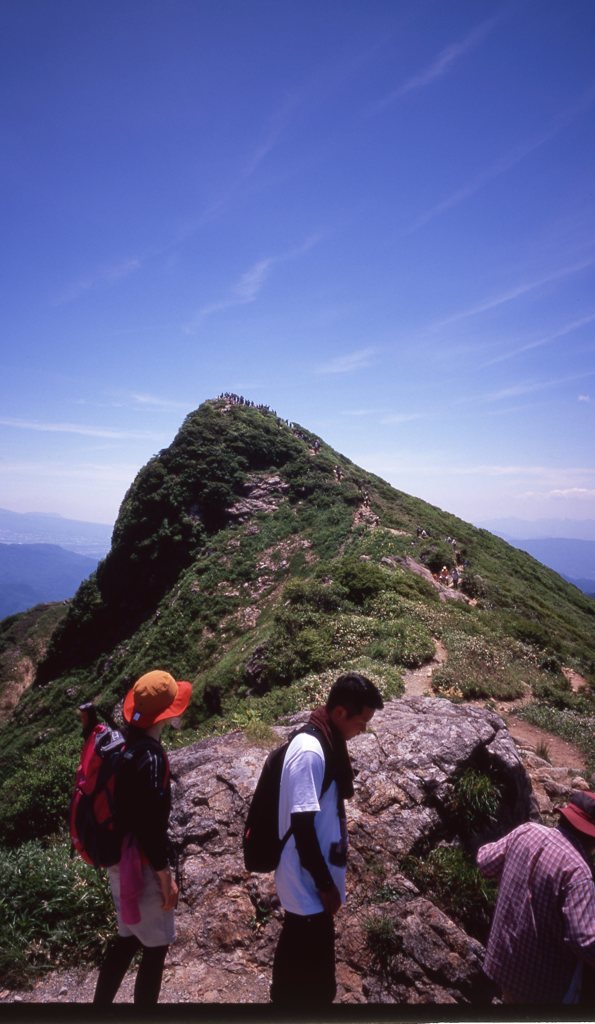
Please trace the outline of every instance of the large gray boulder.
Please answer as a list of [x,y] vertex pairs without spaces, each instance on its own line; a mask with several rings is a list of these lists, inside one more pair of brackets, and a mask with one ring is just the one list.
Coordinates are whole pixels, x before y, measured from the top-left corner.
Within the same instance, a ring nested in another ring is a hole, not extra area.
[[[449,810],[453,779],[470,765],[491,774],[506,794],[502,819],[489,826],[500,833],[535,814],[530,783],[502,719],[488,710],[431,698],[413,697],[390,702],[373,720],[373,731],[350,742],[350,750],[356,775],[355,795],[347,807],[351,846],[347,904],[337,916],[338,1001],[346,1002],[474,1003],[488,998],[481,972],[482,945],[424,896],[402,870],[403,857],[426,852],[440,843],[464,843]],[[273,954],[281,921],[272,876],[251,875],[244,871],[241,849],[242,823],[267,750],[249,743],[240,731],[196,743],[171,755],[174,788],[172,837],[180,855],[182,886],[174,975],[183,970],[189,998],[229,1002],[266,1001]],[[308,715],[298,715],[276,730],[279,743]],[[374,943],[375,920],[379,921],[380,946]]]

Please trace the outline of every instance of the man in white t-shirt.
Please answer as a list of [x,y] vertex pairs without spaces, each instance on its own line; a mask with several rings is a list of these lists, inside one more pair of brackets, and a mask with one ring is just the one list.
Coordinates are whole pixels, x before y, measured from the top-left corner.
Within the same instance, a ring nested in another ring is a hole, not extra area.
[[365,731],[376,710],[383,707],[382,697],[375,685],[362,675],[353,672],[340,676],[332,686],[326,705],[313,711],[306,729],[295,736],[286,753],[281,777],[279,808],[279,838],[291,830],[275,874],[278,896],[285,913],[283,925],[273,964],[271,998],[273,1003],[290,1007],[317,1006],[332,1003],[336,993],[334,916],[345,900],[345,879],[348,839],[343,801],[353,796],[353,774],[346,746],[347,741]]

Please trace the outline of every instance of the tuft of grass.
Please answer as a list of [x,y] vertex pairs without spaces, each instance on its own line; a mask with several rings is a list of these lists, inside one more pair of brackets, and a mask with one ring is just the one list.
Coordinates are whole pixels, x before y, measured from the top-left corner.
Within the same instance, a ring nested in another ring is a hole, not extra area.
[[104,952],[108,941],[113,933],[115,920],[112,901],[105,872],[98,872],[84,864],[80,858],[70,859],[68,844],[55,842],[47,847],[37,840],[23,844],[17,851],[0,848],[0,974],[5,985],[24,987],[30,985],[33,979],[48,970],[78,962],[97,962]]
[[394,956],[399,952],[400,942],[392,919],[384,914],[376,914],[368,917],[363,921],[366,940],[366,944],[371,956],[374,967],[384,976],[388,975]]
[[426,859],[410,855],[404,858],[401,866],[405,874],[449,916],[460,923],[468,933],[482,941],[486,941],[497,892],[496,884],[484,878],[474,864],[459,847],[439,846],[430,851]]
[[501,793],[499,788],[488,775],[473,768],[468,768],[454,780],[451,807],[457,818],[470,831],[477,831],[491,818],[496,816],[501,800]]

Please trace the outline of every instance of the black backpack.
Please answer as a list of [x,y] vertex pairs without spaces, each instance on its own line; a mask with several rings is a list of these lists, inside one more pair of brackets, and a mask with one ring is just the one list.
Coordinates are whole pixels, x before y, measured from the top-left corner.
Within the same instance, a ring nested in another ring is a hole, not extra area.
[[280,840],[278,834],[278,821],[281,774],[286,753],[291,742],[298,733],[305,732],[316,737],[322,745],[325,761],[325,770],[321,795],[327,790],[334,777],[331,752],[320,729],[312,724],[306,724],[291,735],[288,741],[269,753],[266,759],[250,803],[243,834],[243,852],[245,868],[249,871],[259,873],[267,873],[276,869],[279,863],[283,849],[291,833],[291,827]]

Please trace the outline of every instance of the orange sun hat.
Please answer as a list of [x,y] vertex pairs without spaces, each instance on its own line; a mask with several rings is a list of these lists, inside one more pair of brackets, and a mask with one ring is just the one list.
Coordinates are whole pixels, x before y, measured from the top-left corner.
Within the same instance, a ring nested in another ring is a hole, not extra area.
[[192,693],[192,684],[186,681],[176,681],[169,672],[157,669],[149,672],[140,677],[125,697],[123,707],[123,716],[127,723],[142,729],[148,728],[155,723],[180,716],[187,709]]

